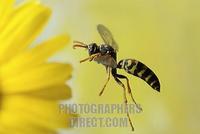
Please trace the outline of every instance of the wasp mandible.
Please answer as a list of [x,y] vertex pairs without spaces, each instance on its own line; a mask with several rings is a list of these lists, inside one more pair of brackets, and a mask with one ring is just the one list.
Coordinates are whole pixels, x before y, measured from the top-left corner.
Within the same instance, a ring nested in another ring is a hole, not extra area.
[[[112,74],[112,75],[115,80],[123,89],[124,101],[126,108],[128,108],[126,93],[126,89],[125,85],[121,82],[121,79],[125,79],[127,87],[128,93],[131,97],[132,101],[137,105],[139,109],[141,109],[134,99],[132,94],[131,89],[129,82],[129,79],[125,76],[121,74],[117,73],[117,69],[124,69],[126,72],[142,79],[146,82],[155,90],[159,92],[160,92],[160,83],[158,78],[153,71],[140,61],[133,59],[123,59],[118,62],[117,63],[117,58],[118,46],[112,35],[112,33],[104,25],[101,24],[97,25],[97,30],[99,33],[104,42],[104,44],[97,45],[96,43],[92,43],[88,45],[82,42],[76,41],[74,41],[74,43],[73,48],[80,47],[88,49],[89,57],[84,59],[79,62],[81,63],[87,61],[95,61],[100,64],[104,65],[108,74],[108,78],[99,94],[100,97],[102,95],[107,84],[110,79],[110,75]],[[133,131],[134,129],[128,110],[127,111],[127,116],[129,120],[129,121]]]

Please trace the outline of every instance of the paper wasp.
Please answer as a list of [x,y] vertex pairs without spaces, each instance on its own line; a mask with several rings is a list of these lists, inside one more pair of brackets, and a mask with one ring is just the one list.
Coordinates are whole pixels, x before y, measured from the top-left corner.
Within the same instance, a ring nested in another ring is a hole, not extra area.
[[[123,59],[118,62],[117,63],[117,58],[118,46],[113,37],[111,32],[104,25],[100,24],[96,26],[99,33],[105,44],[97,45],[96,43],[92,43],[88,45],[78,41],[74,41],[74,43],[73,48],[80,47],[88,49],[89,57],[80,61],[81,63],[87,61],[87,60],[91,61],[95,61],[105,66],[108,73],[108,77],[107,80],[99,94],[101,96],[107,84],[110,79],[110,75],[111,73],[115,80],[122,88],[123,86],[124,96],[124,102],[127,109],[127,104],[126,89],[125,85],[121,82],[121,79],[125,79],[127,84],[128,94],[130,94],[132,101],[138,106],[136,102],[133,97],[130,86],[129,81],[129,79],[125,76],[118,73],[117,74],[117,69],[123,69],[128,73],[138,77],[142,79],[146,82],[155,90],[159,92],[160,92],[160,83],[157,77],[153,71],[144,64],[141,62],[134,59]],[[128,112],[127,111],[127,116],[129,120],[129,121],[133,131],[134,129],[133,125],[132,123]],[[138,107],[138,108],[142,109],[139,107]]]

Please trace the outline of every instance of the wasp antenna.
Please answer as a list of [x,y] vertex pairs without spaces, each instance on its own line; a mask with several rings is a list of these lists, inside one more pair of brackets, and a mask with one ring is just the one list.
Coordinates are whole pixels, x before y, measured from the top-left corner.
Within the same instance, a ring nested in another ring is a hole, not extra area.
[[73,41],[73,43],[82,44],[83,45],[87,45],[85,43],[78,41]]
[[77,48],[75,47],[79,47],[86,48],[87,50],[88,46],[82,42],[78,41],[73,41],[74,45],[73,44],[73,49]]

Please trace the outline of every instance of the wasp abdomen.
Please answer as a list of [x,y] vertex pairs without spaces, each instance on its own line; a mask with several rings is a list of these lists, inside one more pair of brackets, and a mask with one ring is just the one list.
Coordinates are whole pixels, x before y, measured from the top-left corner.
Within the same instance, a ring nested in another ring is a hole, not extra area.
[[118,67],[118,68],[122,68],[123,69],[130,74],[131,74],[140,78],[147,82],[152,88],[158,91],[160,91],[160,83],[158,78],[153,71],[144,64],[139,61],[132,59],[125,59],[120,61],[119,60]]

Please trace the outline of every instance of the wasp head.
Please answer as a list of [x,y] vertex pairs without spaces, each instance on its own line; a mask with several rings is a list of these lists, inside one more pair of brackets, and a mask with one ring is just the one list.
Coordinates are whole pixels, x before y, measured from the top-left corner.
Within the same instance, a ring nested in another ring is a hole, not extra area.
[[92,43],[88,45],[88,51],[89,55],[91,55],[99,52],[99,49],[96,43]]
[[90,55],[95,54],[99,52],[99,48],[96,43],[92,43],[88,45],[87,45],[83,43],[78,41],[74,41],[73,49],[74,47],[74,49],[78,47],[80,47],[88,49],[89,56]]

